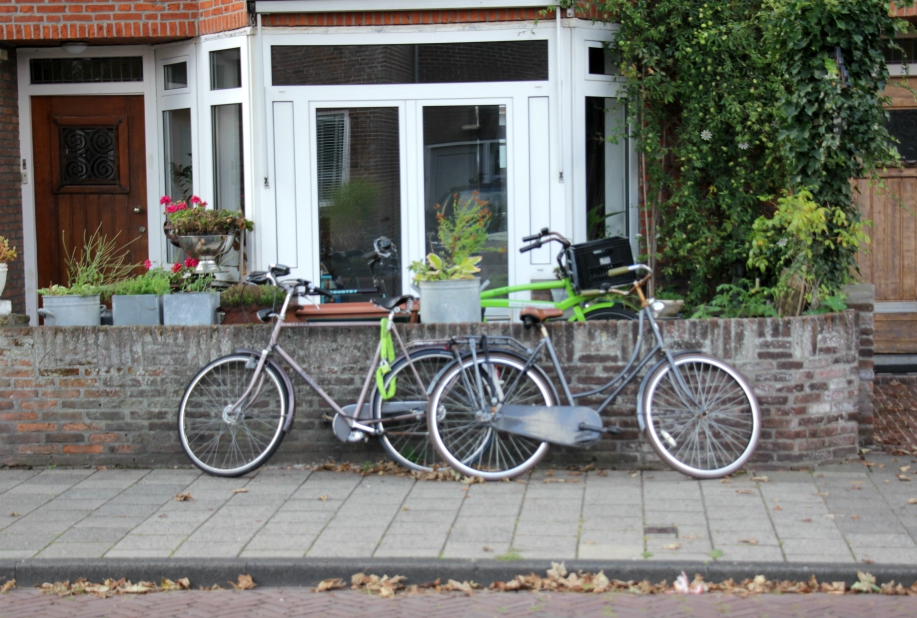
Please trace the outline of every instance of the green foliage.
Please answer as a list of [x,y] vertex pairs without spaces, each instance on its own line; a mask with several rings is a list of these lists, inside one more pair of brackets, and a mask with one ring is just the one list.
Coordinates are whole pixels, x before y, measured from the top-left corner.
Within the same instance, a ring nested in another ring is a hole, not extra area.
[[[766,203],[807,190],[818,207],[826,209],[825,229],[816,236],[806,272],[832,293],[849,280],[857,248],[864,240],[849,178],[873,175],[876,168],[896,160],[885,126],[880,92],[889,76],[882,55],[883,38],[905,29],[904,21],[890,17],[889,1],[873,0],[589,0],[620,27],[611,51],[619,57],[623,91],[628,103],[629,130],[646,165],[645,207],[658,213],[656,254],[665,275],[687,281],[689,305],[707,304],[721,284],[730,283],[752,289],[756,275],[764,286],[778,286],[780,253],[768,255],[769,273],[746,273],[757,220],[770,214],[757,196],[769,196]],[[847,73],[842,73],[836,49],[842,51]]]
[[168,294],[171,292],[173,274],[168,271],[160,267],[158,268],[152,268],[142,275],[135,277],[129,278],[111,285],[107,291],[109,295],[113,294],[122,295],[142,295],[151,294],[160,296]]
[[442,251],[442,255],[432,252],[426,256],[426,261],[414,261],[409,268],[415,273],[414,281],[423,281],[471,279],[481,270],[476,266],[483,258],[471,255],[482,251],[488,238],[487,230],[491,217],[486,201],[480,199],[476,190],[465,202],[460,202],[457,195],[453,196],[452,213],[447,215],[445,207],[437,204],[438,238]]
[[17,258],[18,256],[16,249],[10,246],[8,239],[7,239],[0,235],[0,263],[7,263]]
[[778,317],[778,313],[773,303],[774,292],[769,288],[748,288],[743,282],[738,285],[724,284],[718,286],[717,293],[708,304],[702,305],[697,307],[691,317],[693,319],[704,319],[712,317],[735,318],[764,317]]
[[220,303],[221,307],[249,307],[253,305],[260,307],[271,307],[283,301],[284,297],[282,292],[276,286],[258,286],[244,283],[240,283],[226,288],[221,294]]
[[172,202],[170,196],[164,196],[160,201],[165,207],[165,213],[171,228],[171,233],[175,235],[189,235],[193,236],[238,234],[244,231],[252,231],[254,226],[253,222],[245,218],[241,211],[220,210],[207,208],[207,203],[202,201],[196,196],[192,196],[190,202]]
[[117,242],[118,233],[111,240],[101,233],[101,225],[88,239],[84,231],[83,246],[82,250],[75,249],[68,251],[65,238],[62,239],[68,281],[68,285],[53,285],[48,288],[38,289],[40,295],[60,296],[70,295],[81,296],[88,296],[105,293],[108,286],[119,282],[130,276],[136,265],[128,263],[129,251],[125,246],[119,246]]

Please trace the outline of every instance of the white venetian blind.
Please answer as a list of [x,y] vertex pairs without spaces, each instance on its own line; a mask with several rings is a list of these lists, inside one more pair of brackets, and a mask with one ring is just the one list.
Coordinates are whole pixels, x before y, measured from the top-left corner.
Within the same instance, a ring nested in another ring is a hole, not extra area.
[[347,113],[343,111],[336,112],[320,112],[317,116],[317,140],[318,198],[320,208],[328,206],[333,192],[347,182],[349,174],[349,126]]

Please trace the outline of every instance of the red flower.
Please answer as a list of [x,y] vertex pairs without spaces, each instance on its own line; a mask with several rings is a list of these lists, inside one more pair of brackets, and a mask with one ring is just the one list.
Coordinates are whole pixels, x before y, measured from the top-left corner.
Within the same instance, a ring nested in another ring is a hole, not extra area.
[[201,199],[198,196],[194,195],[190,198],[190,202],[193,206],[195,204],[199,204],[203,203]]
[[184,261],[184,266],[190,268],[194,268],[199,265],[199,260],[189,257]]
[[160,204],[163,205],[169,204],[172,201],[170,196],[162,196],[160,199]]
[[175,274],[179,273],[182,269],[183,268],[181,264],[177,263],[173,264],[171,271]]
[[145,260],[143,264],[146,269],[149,270],[153,267],[153,266],[152,262],[148,259],[146,260]]

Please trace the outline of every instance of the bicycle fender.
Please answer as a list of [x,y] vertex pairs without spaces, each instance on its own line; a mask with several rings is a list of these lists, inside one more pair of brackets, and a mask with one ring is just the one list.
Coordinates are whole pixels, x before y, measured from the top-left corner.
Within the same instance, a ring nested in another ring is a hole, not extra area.
[[[643,400],[645,391],[649,376],[653,374],[660,366],[667,362],[667,358],[662,358],[647,372],[641,382],[637,395],[636,412],[639,431],[644,432],[646,427],[645,420],[645,413],[643,409]],[[681,356],[693,354],[707,354],[700,350],[682,350],[672,353],[673,359]]]
[[[281,378],[287,391],[289,406],[289,414],[284,424],[284,434],[288,433],[292,426],[295,415],[295,393],[292,382],[287,373],[278,362],[272,358],[268,358],[265,363],[270,365],[278,374]],[[233,353],[246,354],[250,354],[256,357],[260,357],[261,352],[250,348],[236,348]]]

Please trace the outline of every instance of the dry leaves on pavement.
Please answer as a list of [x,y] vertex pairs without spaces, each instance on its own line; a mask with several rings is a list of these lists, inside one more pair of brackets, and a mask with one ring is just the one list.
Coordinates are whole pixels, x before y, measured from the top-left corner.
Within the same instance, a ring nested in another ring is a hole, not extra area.
[[180,502],[187,501],[193,501],[193,496],[189,491],[184,493],[179,493],[174,496],[175,500]]
[[238,488],[231,490],[232,495],[233,494],[244,493],[248,493],[250,489],[246,488]]
[[4,583],[0,589],[0,594],[5,594],[11,589],[16,587],[16,579],[11,579]]
[[126,594],[147,594],[147,593],[190,589],[190,583],[187,577],[175,581],[168,579],[163,579],[160,585],[145,581],[140,581],[135,584],[124,578],[118,580],[108,579],[101,583],[88,582],[85,578],[81,578],[72,583],[68,580],[54,583],[45,583],[38,587],[43,594],[54,594],[61,597],[85,594],[90,594],[102,598]]
[[253,589],[257,586],[250,575],[246,575],[240,574],[237,579],[237,583],[229,582],[234,590],[249,590]]

